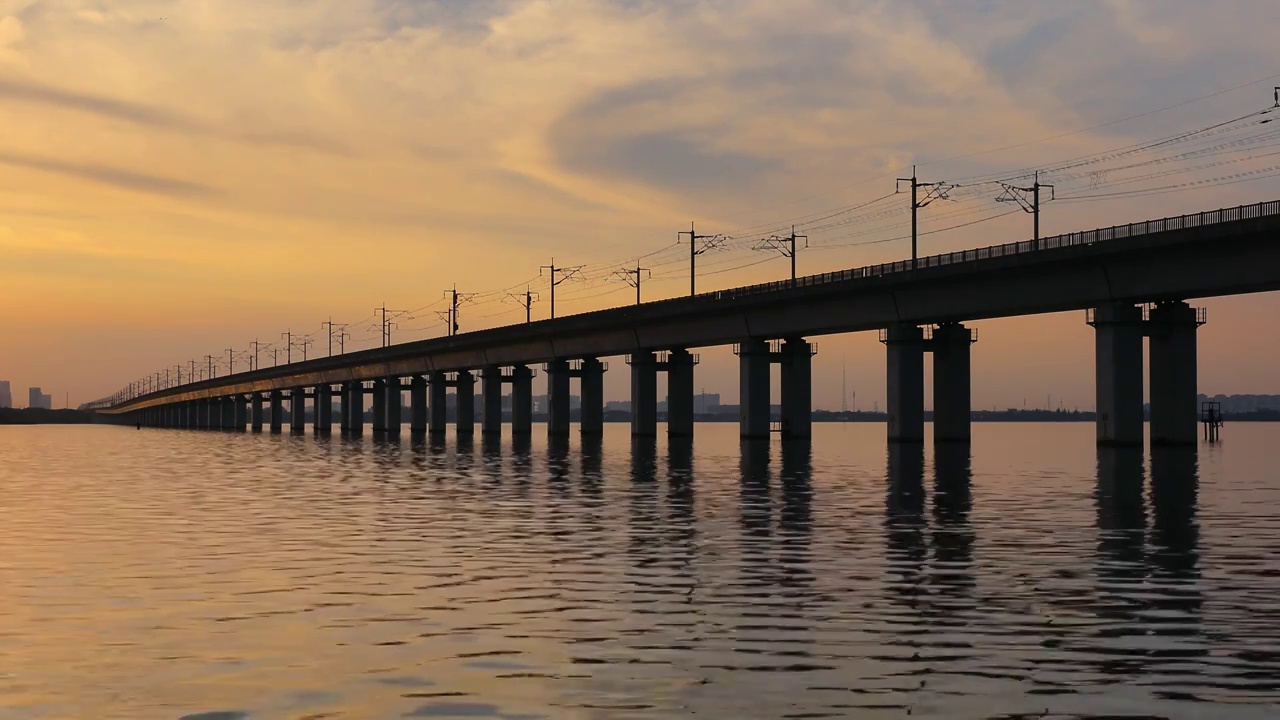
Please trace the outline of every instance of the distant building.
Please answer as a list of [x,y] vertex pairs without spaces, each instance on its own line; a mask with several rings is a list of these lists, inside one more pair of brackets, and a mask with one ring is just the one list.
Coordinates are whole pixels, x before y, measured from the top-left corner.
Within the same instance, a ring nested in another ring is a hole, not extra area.
[[6,380],[7,381],[0,381],[0,408],[12,408],[12,400],[10,382]]
[[718,412],[721,405],[721,396],[717,393],[713,394],[709,393],[699,393],[694,396],[694,414],[708,414]]
[[40,387],[31,387],[29,390],[29,398],[28,407],[34,409],[52,409],[52,395],[44,394]]
[[631,401],[623,401],[614,400],[605,402],[605,412],[631,412]]

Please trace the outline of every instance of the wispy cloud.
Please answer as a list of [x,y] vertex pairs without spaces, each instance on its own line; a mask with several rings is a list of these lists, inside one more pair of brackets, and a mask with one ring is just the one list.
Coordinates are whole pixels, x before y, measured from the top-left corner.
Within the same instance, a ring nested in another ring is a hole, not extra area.
[[212,186],[176,178],[147,174],[110,166],[74,162],[9,152],[0,152],[0,164],[8,165],[57,174],[134,191],[176,197],[189,197],[213,195],[217,192]]

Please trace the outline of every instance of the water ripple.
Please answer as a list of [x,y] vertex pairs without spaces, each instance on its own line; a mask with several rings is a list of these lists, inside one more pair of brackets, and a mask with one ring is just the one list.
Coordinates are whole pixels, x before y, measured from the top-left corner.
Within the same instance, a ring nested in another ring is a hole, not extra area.
[[978,425],[973,447],[885,447],[882,425],[819,425],[812,447],[741,444],[732,425],[699,426],[696,446],[631,441],[626,427],[610,425],[604,443],[548,444],[537,429],[533,442],[426,442],[132,430],[106,427],[4,428],[0,438],[0,718],[98,717],[233,720],[268,718],[662,718],[673,717],[1264,718],[1280,714],[1280,494],[1271,478],[1271,455],[1280,426],[1232,425],[1229,444],[1192,451],[1096,451],[1089,425]]

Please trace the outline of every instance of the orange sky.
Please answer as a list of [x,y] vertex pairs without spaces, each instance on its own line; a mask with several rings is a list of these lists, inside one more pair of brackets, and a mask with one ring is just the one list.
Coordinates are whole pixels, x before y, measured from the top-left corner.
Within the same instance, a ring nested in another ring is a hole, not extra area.
[[[320,323],[330,317],[354,325],[349,349],[376,345],[378,330],[365,324],[376,305],[417,311],[400,320],[396,341],[439,335],[442,291],[489,292],[463,308],[463,331],[518,321],[524,312],[495,292],[535,282],[541,264],[585,265],[586,280],[560,286],[559,315],[629,302],[634,291],[604,279],[643,253],[655,274],[644,295],[653,299],[687,293],[687,264],[673,242],[688,223],[733,236],[731,250],[705,255],[700,290],[782,278],[787,262],[749,249],[757,236],[882,197],[915,161],[924,180],[956,180],[1041,166],[1231,119],[1268,106],[1280,68],[1267,53],[1280,8],[1271,2],[1100,2],[1056,4],[941,2],[494,0],[334,0],[259,2],[243,0],[0,0],[0,304],[0,378],[11,380],[20,405],[30,384],[77,405],[159,368],[278,340],[286,329],[323,339]],[[1043,405],[1046,394],[1078,408],[1093,406],[1092,339],[1081,314],[982,323],[974,357],[976,406]],[[1222,177],[1275,164],[1264,149],[1205,159],[1230,163],[1147,181],[1123,169],[1054,178],[1064,196],[1202,181],[1175,192],[1045,206],[1046,234],[1280,197],[1274,178],[1224,185]],[[1201,331],[1200,388],[1208,392],[1280,392],[1273,368],[1280,342],[1271,331],[1280,302],[1271,296],[1208,301],[1210,324]],[[904,257],[905,195],[890,214],[812,230],[799,271],[818,272]],[[860,408],[883,402],[883,351],[871,334],[817,339],[815,405],[838,409],[842,358]],[[1027,238],[1030,218],[1017,214],[921,238],[924,253]],[[925,209],[921,230],[937,230],[1001,212],[995,187]],[[737,380],[728,349],[705,350],[697,386],[735,400]],[[626,398],[625,365],[615,361],[606,396]]]

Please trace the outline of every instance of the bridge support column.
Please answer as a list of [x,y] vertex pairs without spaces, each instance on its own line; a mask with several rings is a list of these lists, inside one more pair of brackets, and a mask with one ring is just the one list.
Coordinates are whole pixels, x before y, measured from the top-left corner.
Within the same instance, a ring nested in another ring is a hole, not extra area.
[[459,371],[457,375],[457,383],[455,387],[456,423],[456,434],[460,436],[467,436],[474,435],[475,416],[474,375],[471,371]]
[[397,377],[387,377],[386,382],[385,397],[386,413],[386,433],[393,435],[400,435],[402,423],[402,392],[401,379]]
[[234,399],[235,411],[235,430],[238,432],[245,432],[248,418],[248,402],[246,398],[243,394],[237,394]]
[[1197,374],[1197,349],[1196,332],[1202,321],[1196,309],[1183,302],[1161,302],[1151,309],[1148,323],[1150,376],[1150,436],[1152,445],[1195,445],[1198,440]]
[[781,435],[783,439],[809,439],[812,434],[812,365],[813,345],[799,338],[790,338],[785,341],[781,349],[780,385],[781,403]]
[[445,373],[440,371],[431,371],[430,376],[429,430],[432,435],[441,436],[445,435],[447,426],[447,385]]
[[922,328],[912,325],[899,325],[888,328],[881,337],[886,346],[887,360],[887,386],[888,442],[924,442],[924,342]]
[[605,369],[603,362],[596,358],[585,358],[582,362],[580,374],[581,396],[580,419],[580,434],[585,437],[601,437],[604,432],[604,394],[603,381]]
[[412,435],[424,435],[427,431],[428,410],[427,405],[427,381],[425,377],[420,375],[415,375],[411,377],[410,387],[411,431]]
[[947,323],[939,326],[934,332],[931,343],[934,357],[933,375],[934,409],[934,442],[971,442],[971,365],[970,360],[973,335],[969,328],[957,323]]
[[234,397],[228,396],[221,399],[221,429],[225,431],[230,431],[238,429],[236,423],[236,403]]
[[658,366],[655,353],[647,350],[631,354],[629,360],[631,372],[631,395],[632,437],[655,437],[657,433],[657,376]]
[[481,371],[481,387],[483,408],[482,427],[482,434],[487,436],[500,437],[503,416],[502,411],[502,396],[503,380],[500,366],[486,366]]
[[384,435],[387,429],[387,382],[383,379],[375,379],[373,383],[372,422],[372,429],[375,436]]
[[191,429],[203,429],[205,418],[205,400],[195,400],[190,402],[189,412]]
[[672,438],[692,438],[694,433],[694,369],[696,362],[694,357],[686,348],[670,351],[667,362],[667,414],[668,436]]
[[290,421],[291,434],[298,435],[305,434],[306,418],[306,411],[305,388],[293,388],[291,392],[290,411],[291,416]]
[[365,402],[363,381],[352,381],[349,385],[347,396],[349,403],[347,410],[348,434],[353,437],[359,437],[363,435],[365,420]]
[[340,432],[344,435],[349,432],[350,424],[351,396],[351,382],[344,382],[340,385],[339,392],[339,420]]
[[313,414],[313,434],[318,435],[330,435],[332,430],[332,386],[326,383],[314,387]]
[[270,431],[273,435],[282,433],[283,419],[283,392],[279,390],[272,390],[269,397],[270,417]]
[[263,408],[263,395],[259,392],[254,392],[251,398],[251,428],[253,432],[258,433],[262,432],[264,419]]
[[1143,320],[1141,308],[1125,303],[1115,303],[1094,309],[1091,322],[1095,329],[1096,397],[1096,416],[1097,444],[1107,446],[1141,446],[1143,442],[1143,408],[1142,397],[1143,363]]
[[740,366],[740,438],[768,438],[770,434],[771,411],[770,404],[770,367],[771,363],[770,348],[767,340],[753,339],[742,342],[739,346],[738,351]]
[[533,373],[532,369],[525,365],[515,365],[513,369],[512,386],[512,432],[514,437],[528,437],[532,432],[532,383]]
[[562,359],[553,359],[546,364],[547,384],[548,437],[568,437],[570,426],[570,372],[569,361]]

